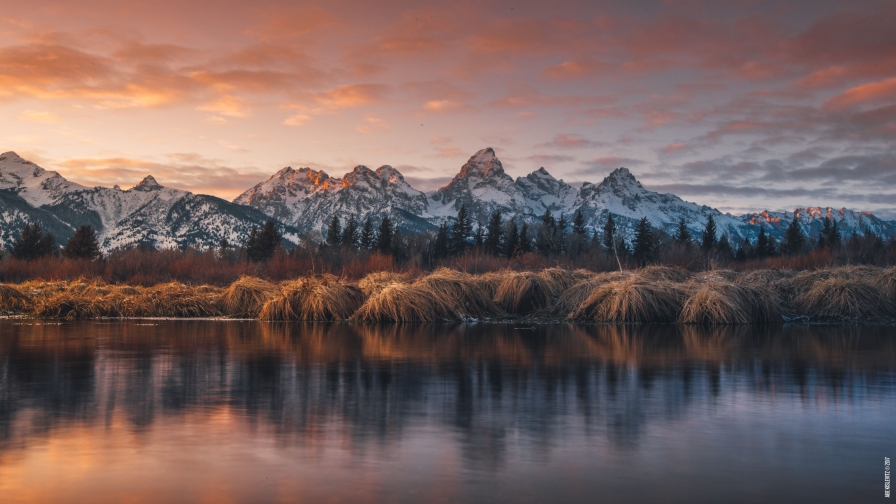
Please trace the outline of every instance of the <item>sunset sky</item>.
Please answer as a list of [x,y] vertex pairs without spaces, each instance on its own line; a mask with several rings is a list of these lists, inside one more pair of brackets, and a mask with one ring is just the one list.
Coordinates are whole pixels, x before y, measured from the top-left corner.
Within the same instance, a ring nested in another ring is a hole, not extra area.
[[0,34],[0,151],[12,150],[81,184],[130,187],[150,173],[162,184],[231,199],[284,166],[311,166],[339,177],[356,165],[394,165],[419,190],[433,189],[449,180],[473,152],[493,146],[511,176],[522,176],[542,166],[569,183],[598,182],[615,167],[628,166],[646,187],[728,211],[792,209],[797,206],[845,206],[896,219],[896,2],[890,0],[777,2],[743,0],[634,2],[352,1],[132,0],[2,1]]

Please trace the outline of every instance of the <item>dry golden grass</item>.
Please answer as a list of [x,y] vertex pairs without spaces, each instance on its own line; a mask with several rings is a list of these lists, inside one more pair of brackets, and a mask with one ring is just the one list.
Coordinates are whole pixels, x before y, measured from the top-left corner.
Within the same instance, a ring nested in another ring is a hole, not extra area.
[[481,288],[474,276],[461,271],[444,268],[439,268],[432,273],[418,280],[414,285],[435,295],[439,298],[449,300],[457,313],[472,317],[487,317],[495,315],[500,311],[485,289]]
[[331,275],[325,275],[319,278],[302,278],[283,286],[281,294],[266,302],[259,313],[259,318],[263,320],[291,321],[324,321],[343,320],[348,318],[360,307],[364,300],[364,293],[355,286],[341,283],[337,278]]
[[14,287],[7,285],[0,284],[0,312],[11,314],[19,314],[24,313],[30,310],[32,302],[30,297]]
[[891,302],[896,303],[896,267],[892,267],[885,270],[874,280],[874,284]]
[[147,288],[138,294],[125,298],[121,307],[121,316],[126,317],[209,317],[221,315],[218,305],[220,298],[218,291],[214,290],[199,292],[198,288],[172,282]]
[[763,324],[782,322],[781,302],[774,290],[769,287],[764,288],[723,281],[709,281],[707,282],[695,282],[688,285],[689,296],[682,309],[678,322],[686,324],[720,325]]
[[896,306],[870,279],[833,277],[816,281],[795,299],[795,304],[799,312],[813,319],[822,320],[853,319],[876,319],[896,316]]
[[473,281],[477,287],[483,291],[485,295],[493,300],[497,290],[503,280],[508,274],[512,274],[512,272],[505,270],[504,271],[490,272],[473,276]]
[[570,314],[571,318],[604,322],[645,323],[674,323],[679,315],[686,296],[682,286],[673,282],[651,281],[635,275],[626,279],[608,282],[595,288],[586,300]]
[[575,270],[568,270],[557,267],[545,269],[538,273],[540,276],[561,290],[565,290],[582,281],[595,276],[593,272],[581,269]]
[[417,284],[392,283],[367,299],[364,304],[350,317],[354,320],[369,322],[433,322],[458,319],[459,315],[455,309],[453,300],[449,299],[443,292],[431,290]]
[[358,282],[358,286],[365,296],[371,296],[379,292],[387,286],[393,283],[410,283],[411,279],[409,275],[403,273],[399,273],[388,271],[379,271],[367,275]]
[[680,283],[688,280],[693,277],[693,274],[683,269],[665,266],[655,265],[649,265],[637,270],[635,273],[648,280]]
[[738,283],[755,286],[763,286],[774,285],[784,281],[792,279],[796,274],[790,270],[772,269],[770,270],[757,270],[739,274],[736,279]]
[[256,277],[243,276],[225,289],[221,298],[221,304],[225,314],[235,316],[256,317],[266,302],[278,295],[281,291],[276,285]]
[[496,304],[507,313],[522,315],[532,314],[548,308],[552,305],[554,297],[560,292],[557,284],[536,273],[528,272],[519,272],[517,273],[508,273],[499,285],[494,298]]
[[815,283],[831,279],[838,279],[854,281],[872,281],[881,275],[883,270],[875,267],[859,265],[860,266],[845,266],[820,270],[806,271],[794,275],[791,281],[795,289],[799,292],[807,292]]
[[116,317],[121,316],[121,311],[127,297],[118,292],[113,291],[104,295],[86,295],[82,292],[74,292],[62,291],[48,298],[41,298],[35,305],[33,313],[36,317],[47,318],[83,319],[106,317]]

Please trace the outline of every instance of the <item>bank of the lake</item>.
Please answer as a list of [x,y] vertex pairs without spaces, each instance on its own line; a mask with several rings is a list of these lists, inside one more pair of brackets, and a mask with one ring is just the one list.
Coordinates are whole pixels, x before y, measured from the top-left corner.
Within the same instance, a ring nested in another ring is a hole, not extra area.
[[448,321],[557,320],[597,323],[670,323],[708,325],[760,325],[786,322],[892,324],[896,318],[896,268],[857,266],[807,271],[769,270],[742,272],[715,270],[696,273],[671,267],[649,266],[638,270],[606,272],[550,268],[535,272],[509,270],[475,275],[444,268],[418,277],[386,271],[373,273],[354,281],[327,275],[300,278],[275,284],[259,278],[244,277],[226,287],[172,283],[151,286],[111,285],[98,280],[42,281],[0,285],[0,312],[37,318],[72,319],[163,317],[184,318],[211,317],[252,318],[274,321],[436,322]]

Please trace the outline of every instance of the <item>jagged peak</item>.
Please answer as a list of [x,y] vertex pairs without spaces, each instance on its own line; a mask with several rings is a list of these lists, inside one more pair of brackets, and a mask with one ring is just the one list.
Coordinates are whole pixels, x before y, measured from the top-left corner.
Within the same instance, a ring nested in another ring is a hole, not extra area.
[[612,171],[603,181],[600,185],[621,186],[633,186],[639,188],[644,188],[637,180],[633,174],[625,167],[621,167]]
[[378,177],[383,180],[393,184],[399,182],[403,182],[404,178],[402,174],[396,169],[390,165],[384,165],[377,168],[376,173]]
[[479,151],[475,154],[464,164],[459,173],[460,178],[465,178],[474,175],[485,177],[505,175],[502,164],[491,147],[488,147]]
[[146,191],[160,189],[163,187],[154,179],[152,175],[147,175],[143,180],[134,187],[133,189]]

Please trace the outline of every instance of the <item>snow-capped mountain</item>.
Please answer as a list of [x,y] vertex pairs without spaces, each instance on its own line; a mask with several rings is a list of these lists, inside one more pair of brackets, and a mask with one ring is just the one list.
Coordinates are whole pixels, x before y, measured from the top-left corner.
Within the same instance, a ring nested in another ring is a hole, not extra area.
[[[487,222],[491,212],[500,211],[504,217],[536,223],[548,208],[556,216],[564,214],[570,222],[577,211],[582,211],[590,231],[600,230],[611,213],[621,230],[633,230],[638,220],[646,216],[652,225],[673,234],[682,218],[693,235],[700,236],[709,216],[713,215],[719,234],[727,233],[730,240],[755,239],[763,225],[769,234],[780,237],[794,213],[784,212],[733,216],[704,205],[688,202],[672,194],[661,194],[645,189],[625,167],[615,170],[599,183],[586,183],[579,189],[553,177],[543,168],[515,180],[507,174],[493,149],[485,148],[473,155],[447,185],[424,195],[408,185],[398,171],[390,167],[382,167],[375,173],[364,167],[358,167],[341,179],[307,168],[296,170],[287,167],[237,198],[234,203],[250,205],[273,217],[283,220],[306,232],[324,233],[333,215],[338,216],[343,223],[352,215],[361,220],[369,217],[376,223],[386,214],[404,229],[419,231],[453,220],[462,205],[466,207],[474,222]],[[884,236],[896,235],[896,223],[884,221],[872,215],[843,209],[831,214],[844,232],[868,229]],[[805,232],[814,234],[821,225],[820,209],[797,209]],[[381,174],[387,171],[391,176],[388,182]]]
[[369,217],[377,224],[386,214],[400,228],[419,231],[432,227],[427,219],[427,202],[425,194],[412,188],[397,169],[387,165],[374,171],[364,166],[358,166],[341,178],[330,177],[327,173],[306,168],[294,169],[290,167],[284,168],[268,179],[236,198],[233,203],[250,206],[308,233],[325,232],[333,215],[337,215],[344,224],[353,215],[360,225]]
[[[150,175],[132,189],[98,187],[90,188],[68,181],[56,172],[46,170],[12,152],[0,155],[0,219],[3,224],[0,234],[0,244],[8,248],[27,222],[37,222],[63,245],[79,226],[89,224],[97,230],[101,248],[106,251],[138,245],[160,248],[181,248],[191,245],[203,248],[217,246],[223,237],[235,244],[244,241],[252,227],[261,225],[270,218],[254,209],[231,203],[216,197],[163,187]],[[299,230],[281,226],[286,239],[295,243],[299,240]]]
[[449,184],[428,194],[430,216],[436,221],[455,216],[462,205],[466,207],[474,222],[487,222],[493,211],[500,211],[505,218],[514,217],[521,220],[532,221],[549,209],[554,213],[567,213],[574,204],[577,196],[577,190],[561,180],[557,180],[542,168],[524,177],[514,179],[506,174],[500,161],[491,147],[481,150],[471,157]]
[[196,246],[201,248],[216,246],[223,237],[233,244],[244,242],[251,228],[273,218],[289,242],[297,243],[304,238],[320,239],[335,214],[344,224],[353,215],[360,225],[368,217],[376,224],[387,214],[399,228],[410,231],[424,231],[455,219],[460,206],[466,206],[474,222],[487,222],[491,212],[500,211],[505,219],[536,223],[548,208],[557,217],[563,213],[569,222],[581,210],[590,231],[600,231],[610,214],[625,235],[644,216],[655,226],[673,234],[682,218],[694,236],[700,236],[710,214],[715,218],[719,234],[727,233],[730,240],[754,239],[762,226],[772,235],[780,238],[795,215],[807,234],[816,234],[826,216],[835,220],[843,234],[869,230],[884,237],[896,236],[896,224],[865,212],[821,207],[799,208],[792,212],[766,212],[735,216],[667,194],[646,190],[625,167],[615,170],[599,183],[584,183],[579,190],[550,175],[544,168],[514,180],[508,175],[492,149],[486,148],[473,155],[447,185],[427,194],[412,188],[397,169],[384,165],[375,171],[360,165],[339,179],[309,168],[284,168],[229,203],[219,198],[161,186],[151,175],[131,189],[81,186],[10,152],[0,155],[0,245],[8,249],[26,223],[37,222],[63,245],[79,225],[91,224],[98,232],[104,252],[139,245],[161,248]]
[[781,236],[796,216],[804,233],[811,235],[817,234],[824,224],[825,217],[837,223],[840,232],[844,237],[854,231],[860,235],[868,231],[880,236],[887,237],[896,235],[896,222],[883,220],[869,212],[860,212],[844,208],[820,207],[797,208],[792,212],[771,212],[765,211],[758,213],[747,214],[740,217],[742,221],[754,228],[761,226],[766,227],[767,232]]
[[627,168],[622,167],[615,170],[598,184],[586,183],[580,189],[578,198],[570,210],[582,212],[588,226],[599,230],[607,220],[608,215],[612,214],[618,226],[632,230],[640,219],[646,216],[653,227],[664,229],[671,234],[676,230],[682,217],[693,235],[700,236],[710,215],[714,217],[719,235],[726,233],[731,237],[753,236],[742,220],[707,206],[685,201],[673,194],[661,194],[647,190],[636,179]]

